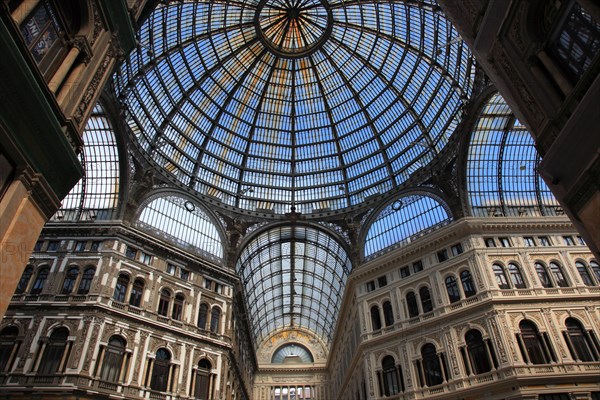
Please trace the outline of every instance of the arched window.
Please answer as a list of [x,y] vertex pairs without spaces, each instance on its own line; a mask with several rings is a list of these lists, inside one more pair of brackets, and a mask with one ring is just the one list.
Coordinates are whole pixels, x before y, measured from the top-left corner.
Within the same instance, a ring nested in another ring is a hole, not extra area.
[[86,268],[82,276],[77,293],[79,295],[83,295],[88,294],[91,287],[91,284],[95,274],[95,267],[89,267],[87,268]]
[[154,361],[151,375],[150,386],[152,390],[160,391],[164,392],[167,391],[167,387],[170,371],[170,365],[171,355],[169,351],[165,348],[161,348],[156,352],[156,356]]
[[497,264],[493,264],[492,268],[496,279],[497,284],[500,289],[509,289],[510,287],[504,269],[501,265]]
[[394,318],[392,306],[390,301],[387,301],[383,303],[383,309],[385,325],[390,326],[394,324]]
[[434,386],[443,383],[444,379],[440,359],[433,344],[425,344],[422,349],[421,352],[423,367],[425,378],[425,384],[428,386]]
[[30,294],[34,295],[38,295],[41,292],[48,277],[49,269],[45,267],[39,270],[33,285],[31,289]]
[[13,362],[16,356],[18,350],[19,344],[17,341],[17,339],[19,332],[18,328],[14,326],[10,326],[3,329],[0,333],[0,374],[6,372],[10,371]]
[[595,261],[590,261],[590,267],[598,283],[599,285],[600,283],[600,264],[599,264]]
[[67,272],[67,273],[63,282],[63,285],[61,290],[61,294],[70,294],[73,290],[79,274],[79,268],[77,267],[71,267]]
[[15,293],[16,294],[20,294],[24,293],[27,289],[30,280],[33,273],[33,267],[31,266],[27,266],[24,270],[16,288]]
[[491,360],[485,344],[483,340],[481,332],[475,329],[472,329],[465,334],[465,340],[467,347],[467,351],[472,369],[475,374],[479,374],[489,372],[492,368]]
[[572,318],[568,318],[565,323],[567,330],[564,334],[565,339],[567,343],[572,356],[574,360],[586,362],[598,361],[598,357],[594,354],[592,341],[578,320]]
[[380,316],[379,307],[375,305],[371,307],[370,311],[372,327],[373,331],[381,329],[382,325],[381,324],[381,320]]
[[196,380],[195,384],[194,395],[195,399],[200,400],[206,400],[210,399],[210,393],[209,393],[211,381],[211,372],[212,366],[210,362],[205,359],[199,360],[198,367],[196,373]]
[[539,279],[542,286],[546,288],[552,288],[553,284],[551,280],[545,265],[542,264],[538,262],[536,263],[535,264],[535,269]]
[[100,378],[102,381],[113,382],[118,382],[120,379],[121,371],[125,354],[126,342],[122,337],[116,335],[111,337],[105,351]]
[[420,288],[419,293],[421,301],[422,309],[423,313],[425,313],[429,312],[433,310],[432,298],[431,297],[430,292],[428,287],[425,286]]
[[145,283],[142,279],[138,278],[137,280],[136,278],[133,284],[132,289],[129,300],[129,304],[136,307],[140,307],[143,295]]
[[508,267],[509,272],[510,276],[511,282],[514,288],[521,289],[526,287],[525,283],[520,270],[519,266],[513,263],[510,263]]
[[576,261],[575,264],[583,283],[587,286],[594,286],[594,283],[592,277],[589,272],[585,264],[579,261]]
[[200,305],[198,317],[198,328],[205,330],[206,328],[207,319],[208,315],[208,306],[205,302]]
[[381,211],[369,229],[365,242],[365,256],[368,257],[383,253],[387,249],[391,249],[410,242],[411,239],[427,232],[435,230],[452,220],[451,216],[442,200],[436,196],[422,195],[414,195],[402,196]]
[[221,310],[217,307],[213,307],[211,312],[210,331],[214,333],[218,333],[219,329]]
[[61,359],[62,361],[67,344],[67,340],[69,332],[66,328],[62,327],[53,331],[44,347],[44,352],[41,359],[38,370],[38,374],[43,375],[52,375],[62,370],[64,365],[61,365]]
[[217,226],[201,206],[179,196],[167,196],[154,199],[142,210],[137,223],[142,229],[146,229],[150,233],[163,232],[161,238],[166,239],[178,245],[184,245],[188,249],[199,250],[200,254],[204,253],[221,258],[223,257],[223,247]]
[[459,301],[461,297],[459,289],[457,283],[456,279],[454,276],[450,275],[445,280],[446,287],[448,295],[449,301],[452,303]]
[[183,294],[179,293],[175,296],[173,307],[171,315],[172,319],[177,320],[181,320],[182,316],[184,302],[184,298]]
[[543,339],[534,323],[524,320],[519,324],[520,330],[520,338],[517,337],[519,345],[520,345],[523,357],[527,363],[538,364],[545,364],[549,362],[549,357],[544,348]]
[[118,278],[113,297],[114,300],[118,302],[125,302],[125,298],[127,290],[129,283],[129,276],[125,274],[120,274]]
[[415,317],[419,315],[419,310],[416,295],[414,292],[409,292],[406,296],[406,297],[408,312],[410,318]]
[[570,285],[569,284],[565,276],[561,266],[557,263],[555,262],[551,262],[550,265],[550,270],[557,286],[560,287],[567,287]]
[[401,384],[401,374],[396,366],[396,362],[392,356],[387,356],[383,358],[382,363],[383,392],[385,396],[390,396],[394,395],[398,393],[402,390],[403,384]]
[[163,289],[161,292],[159,300],[158,311],[157,309],[158,314],[164,316],[168,316],[168,313],[170,305],[171,298],[171,294],[168,289]]
[[470,271],[466,270],[465,270],[461,272],[460,276],[464,293],[467,298],[472,296],[476,294],[477,293]]

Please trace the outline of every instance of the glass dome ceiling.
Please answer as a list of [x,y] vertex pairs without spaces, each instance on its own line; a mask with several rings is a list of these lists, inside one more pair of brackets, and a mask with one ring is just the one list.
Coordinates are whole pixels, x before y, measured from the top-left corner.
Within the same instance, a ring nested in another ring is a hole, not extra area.
[[432,160],[443,149],[460,120],[463,102],[471,96],[474,73],[470,52],[433,0],[414,1],[266,0],[212,1],[162,2],[138,30],[139,45],[115,75],[115,85],[133,135],[144,154],[166,174],[197,193],[219,199],[223,204],[245,210],[268,210],[286,214],[294,204],[298,212],[307,214],[324,209],[338,210],[360,203],[370,195],[388,192],[406,181],[410,174]]

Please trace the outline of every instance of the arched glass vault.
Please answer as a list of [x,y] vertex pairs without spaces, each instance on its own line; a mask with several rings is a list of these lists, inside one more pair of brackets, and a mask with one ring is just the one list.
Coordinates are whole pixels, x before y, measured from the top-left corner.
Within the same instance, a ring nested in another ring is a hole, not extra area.
[[120,185],[119,153],[115,134],[102,104],[98,103],[94,108],[92,113],[87,122],[83,135],[84,148],[79,157],[84,169],[84,175],[63,200],[61,207],[52,218],[53,221],[82,221],[105,220],[115,217],[119,199]]
[[558,203],[538,173],[538,166],[541,159],[536,150],[531,135],[515,116],[503,98],[498,94],[493,94],[485,105],[470,137],[467,164],[467,187],[471,213],[475,216],[527,216],[556,215],[560,208]]
[[308,226],[298,225],[285,225],[276,227],[260,233],[243,247],[235,268],[241,277],[256,347],[272,333],[277,330],[296,327],[306,328],[319,336],[327,343],[331,341],[347,277],[352,267],[346,251],[335,239],[324,232]]
[[306,214],[325,209],[339,210],[361,203],[370,195],[387,192],[405,182],[412,172],[429,163],[443,149],[460,121],[463,103],[471,97],[474,75],[472,55],[434,1],[359,1],[324,0],[290,1],[272,0],[204,1],[162,2],[138,30],[139,45],[115,75],[115,86],[132,134],[144,154],[168,176],[201,195],[219,199],[225,205],[251,211],[268,209],[283,215],[294,204],[298,212]]

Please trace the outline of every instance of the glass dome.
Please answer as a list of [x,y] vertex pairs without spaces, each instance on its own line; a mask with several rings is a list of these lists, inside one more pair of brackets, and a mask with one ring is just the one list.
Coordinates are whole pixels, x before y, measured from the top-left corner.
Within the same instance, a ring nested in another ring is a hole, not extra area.
[[223,204],[244,210],[287,213],[294,204],[297,211],[306,214],[328,209],[339,210],[361,203],[371,195],[389,192],[403,183],[414,171],[430,162],[445,146],[461,118],[463,103],[471,96],[474,72],[471,54],[433,0],[414,1],[266,0],[242,0],[234,2],[190,1],[160,4],[138,30],[139,45],[115,75],[115,86],[130,127],[142,152],[167,175],[200,195],[219,199]]

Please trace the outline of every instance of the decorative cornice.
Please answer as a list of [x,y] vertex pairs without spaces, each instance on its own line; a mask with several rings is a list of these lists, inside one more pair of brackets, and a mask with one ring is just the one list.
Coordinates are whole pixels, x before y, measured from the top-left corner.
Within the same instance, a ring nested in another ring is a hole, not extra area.
[[15,179],[20,181],[25,187],[35,204],[46,218],[49,219],[56,211],[60,206],[60,201],[42,174],[34,172],[31,167],[25,167],[23,170],[17,171]]

